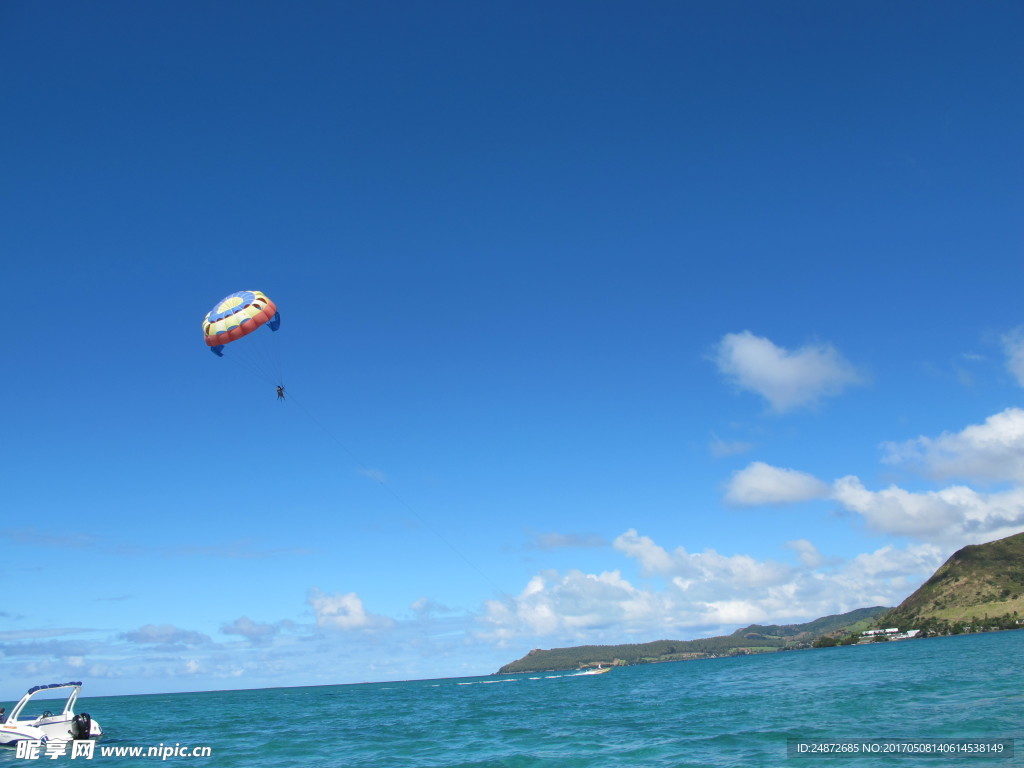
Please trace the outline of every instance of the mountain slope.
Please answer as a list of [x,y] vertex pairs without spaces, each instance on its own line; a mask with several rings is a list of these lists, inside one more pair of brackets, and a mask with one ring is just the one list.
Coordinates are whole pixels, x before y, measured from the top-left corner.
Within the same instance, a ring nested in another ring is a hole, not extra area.
[[930,619],[952,622],[988,615],[993,617],[1016,612],[1024,613],[1024,532],[989,543],[966,546],[956,552],[916,591],[894,609],[879,620],[884,625],[908,628]]
[[859,609],[843,614],[823,617],[813,621],[794,625],[754,625],[738,630],[732,634],[746,637],[755,634],[783,637],[803,637],[808,635],[815,637],[844,630],[853,625],[863,621],[869,621],[891,609],[879,606]]

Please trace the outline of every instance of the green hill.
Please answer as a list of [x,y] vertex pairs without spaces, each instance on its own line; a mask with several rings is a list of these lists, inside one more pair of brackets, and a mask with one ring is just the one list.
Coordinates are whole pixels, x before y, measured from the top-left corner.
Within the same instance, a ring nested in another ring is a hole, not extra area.
[[966,546],[953,554],[922,586],[899,605],[879,620],[880,625],[898,627],[902,629],[917,628],[927,623],[957,623],[970,621],[974,618],[1012,616],[1024,614],[1024,532],[986,544]]
[[804,624],[784,625],[751,625],[726,636],[680,641],[665,640],[636,644],[582,646],[547,650],[535,649],[522,658],[502,667],[499,674],[544,672],[579,668],[599,664],[638,664],[776,651],[786,649],[810,647],[812,641],[826,632],[851,631],[852,625],[865,626],[891,609],[884,607],[876,607],[856,610],[845,614],[825,617]]
[[779,637],[798,638],[810,636],[815,638],[824,635],[844,631],[849,631],[852,626],[863,623],[870,624],[876,617],[890,609],[879,606],[859,609],[843,614],[824,617],[807,623],[791,625],[754,625],[735,631],[733,635],[749,636],[753,634],[760,634]]

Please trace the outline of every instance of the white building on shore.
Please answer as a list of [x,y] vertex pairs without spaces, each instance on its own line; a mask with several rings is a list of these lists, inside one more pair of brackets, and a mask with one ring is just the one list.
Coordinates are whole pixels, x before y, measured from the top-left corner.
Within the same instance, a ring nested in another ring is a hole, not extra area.
[[888,628],[884,629],[870,630],[861,633],[861,643],[868,642],[883,637],[889,640],[900,640],[913,638],[917,636],[921,630],[915,629],[900,633],[899,628]]

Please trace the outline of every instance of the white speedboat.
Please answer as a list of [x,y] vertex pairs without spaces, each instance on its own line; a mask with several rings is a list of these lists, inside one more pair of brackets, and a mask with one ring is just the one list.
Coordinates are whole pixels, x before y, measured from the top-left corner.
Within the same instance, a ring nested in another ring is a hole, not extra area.
[[[74,706],[80,693],[81,681],[37,686],[30,689],[15,706],[9,715],[0,722],[0,745],[9,746],[21,740],[45,741],[54,740],[79,740],[101,737],[103,732],[99,724],[88,713],[74,714]],[[63,708],[58,712],[52,711],[63,702]],[[56,699],[48,694],[58,693]],[[68,689],[65,700],[63,689]]]

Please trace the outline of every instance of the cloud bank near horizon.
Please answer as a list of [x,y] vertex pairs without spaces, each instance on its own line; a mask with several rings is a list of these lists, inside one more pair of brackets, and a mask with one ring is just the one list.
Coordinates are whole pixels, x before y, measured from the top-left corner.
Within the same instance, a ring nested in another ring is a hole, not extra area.
[[632,528],[614,539],[614,548],[639,566],[641,574],[657,583],[639,586],[624,578],[620,570],[592,573],[548,570],[534,576],[520,594],[487,602],[480,636],[504,644],[521,637],[554,637],[579,643],[620,642],[632,636],[670,632],[707,635],[731,631],[735,626],[757,623],[806,620],[867,606],[897,604],[940,565],[946,553],[936,545],[921,543],[899,548],[889,544],[850,559],[826,558],[807,539],[787,543],[799,560],[795,564],[756,559],[743,554],[724,555],[712,549],[690,553],[682,546],[670,551]]

